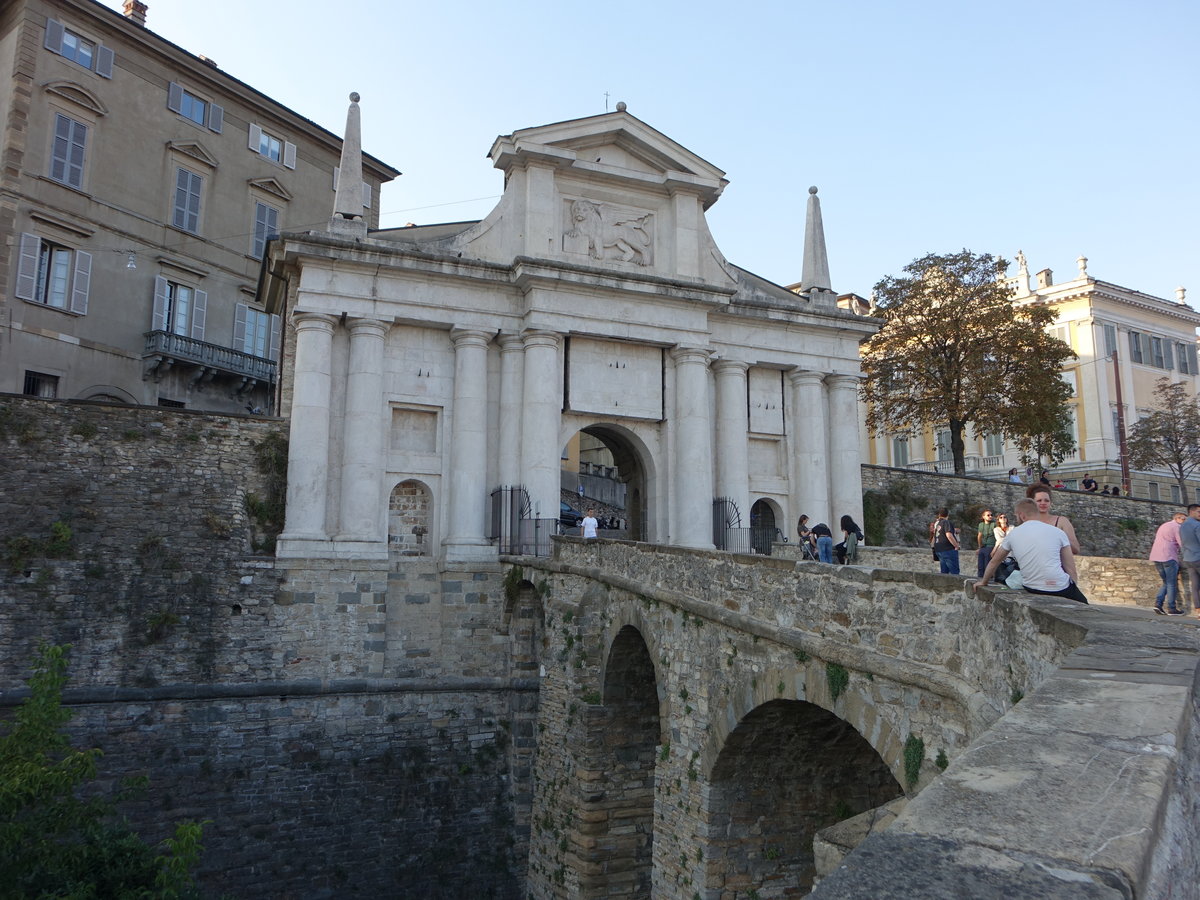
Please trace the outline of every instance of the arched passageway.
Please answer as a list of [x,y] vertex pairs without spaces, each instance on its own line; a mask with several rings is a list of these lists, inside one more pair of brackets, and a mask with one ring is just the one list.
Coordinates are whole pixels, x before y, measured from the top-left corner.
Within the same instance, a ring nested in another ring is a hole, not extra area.
[[653,854],[655,760],[660,734],[658,693],[653,662],[641,634],[632,626],[624,626],[613,641],[606,666],[601,707],[593,707],[588,720],[588,745],[593,756],[590,767],[599,782],[583,797],[581,832],[593,839],[580,855],[587,855],[580,884],[583,897],[618,896],[632,898],[650,898]]
[[883,760],[852,726],[819,706],[803,701],[779,700],[760,705],[744,718],[726,741],[712,771],[708,813],[707,887],[719,891],[713,897],[747,897],[752,889],[763,899],[807,896],[814,880],[813,839],[818,830],[892,800],[903,792]]
[[617,506],[616,518],[624,523],[622,538],[637,541],[649,541],[649,498],[651,494],[652,470],[645,450],[630,432],[617,425],[597,424],[580,429],[580,433],[593,439],[592,444],[599,442],[600,464],[584,462],[589,472],[602,472],[621,488],[614,494],[620,497],[619,505],[610,502],[604,497],[597,498],[611,506]]

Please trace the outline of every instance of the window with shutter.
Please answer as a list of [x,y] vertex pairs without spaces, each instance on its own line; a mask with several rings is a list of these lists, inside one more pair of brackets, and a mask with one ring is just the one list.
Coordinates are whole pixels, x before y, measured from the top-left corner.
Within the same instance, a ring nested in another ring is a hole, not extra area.
[[177,171],[177,175],[174,202],[173,223],[175,227],[192,233],[198,233],[203,180],[201,176],[181,167]]
[[47,19],[44,44],[48,50],[106,78],[112,78],[114,59],[113,51],[98,42],[91,40],[68,28],[56,20]]
[[266,242],[273,236],[278,233],[279,221],[279,210],[266,204],[255,201],[255,216],[251,255],[257,258],[261,258],[265,251]]
[[80,315],[87,314],[92,258],[91,254],[41,239],[33,234],[26,233],[21,236],[18,258],[18,270],[14,295],[20,299]]
[[82,189],[88,126],[58,112],[55,119],[55,131],[51,154],[50,177],[54,180],[78,189]]
[[1130,331],[1129,334],[1130,356],[1132,361],[1136,363],[1144,363],[1143,343],[1144,337],[1140,332]]

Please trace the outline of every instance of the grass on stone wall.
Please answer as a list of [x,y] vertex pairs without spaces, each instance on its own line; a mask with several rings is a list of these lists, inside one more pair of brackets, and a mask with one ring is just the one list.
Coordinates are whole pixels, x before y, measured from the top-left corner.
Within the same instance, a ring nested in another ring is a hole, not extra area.
[[836,663],[827,663],[826,669],[827,682],[831,697],[831,701],[835,703],[848,686],[849,680],[849,674],[846,668]]
[[270,432],[254,446],[257,470],[264,476],[263,497],[248,491],[244,500],[246,510],[253,523],[252,549],[258,553],[273,553],[278,535],[283,531],[286,497],[288,440],[279,432]]
[[905,743],[903,754],[906,780],[909,790],[915,787],[919,779],[920,769],[924,759],[925,747],[923,739],[910,734]]

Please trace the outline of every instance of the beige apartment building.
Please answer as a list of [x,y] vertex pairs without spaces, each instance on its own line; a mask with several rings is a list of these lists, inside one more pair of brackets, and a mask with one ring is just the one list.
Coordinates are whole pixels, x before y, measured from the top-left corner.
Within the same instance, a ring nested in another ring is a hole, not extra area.
[[[0,392],[225,411],[270,410],[280,343],[280,322],[254,300],[266,240],[277,232],[324,228],[332,212],[341,139],[226,73],[213,60],[197,57],[146,28],[146,4],[129,0],[125,16],[90,0],[13,0],[0,6],[0,108],[3,124],[0,181]],[[379,186],[400,173],[372,157],[363,156],[363,199],[367,219],[377,226]]]
[[[1084,256],[1075,261],[1078,269],[1070,280],[1056,284],[1051,269],[1041,269],[1031,279],[1023,253],[1017,253],[1018,274],[1010,279],[1017,302],[1050,305],[1057,315],[1050,331],[1073,348],[1078,358],[1069,362],[1061,374],[1073,389],[1071,408],[1076,451],[1054,470],[1068,488],[1076,488],[1088,471],[1101,485],[1117,486],[1121,483],[1118,402],[1118,387],[1126,433],[1153,408],[1155,383],[1163,376],[1185,384],[1192,395],[1200,384],[1196,343],[1200,314],[1186,303],[1183,287],[1169,300],[1091,277]],[[863,456],[875,464],[953,472],[948,432],[929,430],[922,434],[867,437]],[[999,435],[974,435],[969,426],[965,435],[967,474],[1001,478],[1014,466],[1024,471],[1016,450]],[[1132,496],[1175,502],[1200,502],[1200,480],[1190,486],[1190,497],[1184,498],[1169,471],[1131,471]]]

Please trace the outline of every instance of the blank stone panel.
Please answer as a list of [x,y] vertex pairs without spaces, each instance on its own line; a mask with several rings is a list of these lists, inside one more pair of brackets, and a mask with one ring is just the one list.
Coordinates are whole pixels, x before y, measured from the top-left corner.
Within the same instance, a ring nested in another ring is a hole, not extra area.
[[390,450],[423,453],[437,453],[437,413],[433,411],[393,408],[390,444]]
[[571,338],[569,346],[569,409],[574,412],[655,420],[663,419],[662,374],[662,350],[657,347],[627,343],[578,338]]
[[757,478],[782,477],[784,473],[783,460],[782,441],[776,440],[750,438],[749,443],[749,471],[752,477]]
[[784,400],[783,379],[781,371],[771,369],[751,368],[748,373],[750,420],[750,430],[756,433],[782,435],[784,431]]

